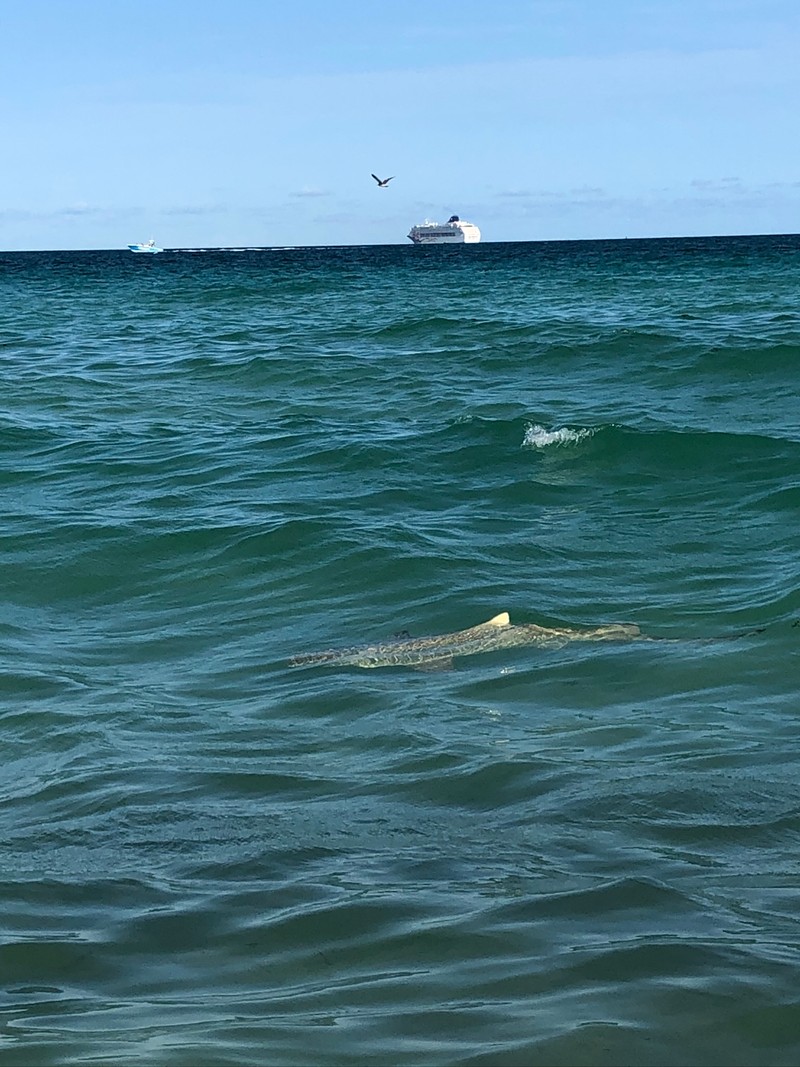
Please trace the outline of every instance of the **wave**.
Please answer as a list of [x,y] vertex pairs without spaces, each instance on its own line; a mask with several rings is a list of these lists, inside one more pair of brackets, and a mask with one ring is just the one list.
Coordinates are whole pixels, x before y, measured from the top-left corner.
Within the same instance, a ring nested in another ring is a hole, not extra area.
[[555,445],[575,444],[592,437],[597,430],[591,429],[584,429],[574,430],[564,427],[550,431],[538,424],[529,424],[526,428],[523,443],[523,447],[542,449]]
[[647,419],[579,426],[547,426],[538,421],[524,420],[521,447],[536,450],[543,450],[553,447],[592,443],[617,454],[662,461],[666,465],[679,458],[682,463],[689,463],[701,470],[711,462],[736,458],[741,462],[772,454],[778,462],[784,459],[795,463],[800,456],[800,442],[791,435],[787,436],[778,424],[751,427],[744,420],[732,428],[716,428],[694,424],[684,418],[667,422],[649,415]]

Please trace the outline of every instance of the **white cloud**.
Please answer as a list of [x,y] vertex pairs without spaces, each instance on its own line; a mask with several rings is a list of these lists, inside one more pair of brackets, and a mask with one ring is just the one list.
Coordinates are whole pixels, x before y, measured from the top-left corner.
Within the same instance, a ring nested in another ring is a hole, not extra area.
[[305,185],[299,190],[291,192],[289,195],[297,198],[315,198],[326,197],[331,194],[327,191],[313,186]]

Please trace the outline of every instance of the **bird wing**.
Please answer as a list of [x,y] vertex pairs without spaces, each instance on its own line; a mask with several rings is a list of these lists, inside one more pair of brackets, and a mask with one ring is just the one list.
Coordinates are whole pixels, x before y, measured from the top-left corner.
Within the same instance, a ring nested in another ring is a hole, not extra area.
[[380,185],[381,181],[374,173],[370,175],[374,178],[374,180],[379,183]]

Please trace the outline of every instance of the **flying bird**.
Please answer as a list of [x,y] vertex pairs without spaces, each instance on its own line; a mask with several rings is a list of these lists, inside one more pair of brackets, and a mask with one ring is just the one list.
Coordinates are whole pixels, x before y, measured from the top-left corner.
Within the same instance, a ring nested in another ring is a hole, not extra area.
[[370,174],[377,183],[379,188],[386,188],[391,180],[393,180],[393,176],[385,179],[381,179],[373,173],[374,174]]

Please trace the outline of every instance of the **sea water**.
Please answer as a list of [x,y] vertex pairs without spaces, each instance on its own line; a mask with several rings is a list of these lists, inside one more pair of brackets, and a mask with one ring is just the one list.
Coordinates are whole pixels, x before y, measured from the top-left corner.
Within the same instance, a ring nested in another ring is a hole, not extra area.
[[[5,1064],[176,1067],[231,1065],[797,1065],[800,1054],[800,237],[184,252],[21,253],[0,255],[0,715],[0,1058]],[[452,670],[289,668],[296,653],[465,629],[507,610],[513,622],[577,628],[627,621],[655,640],[507,649],[455,660]]]

